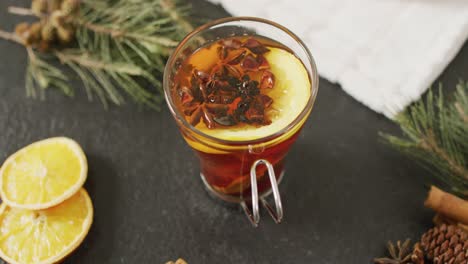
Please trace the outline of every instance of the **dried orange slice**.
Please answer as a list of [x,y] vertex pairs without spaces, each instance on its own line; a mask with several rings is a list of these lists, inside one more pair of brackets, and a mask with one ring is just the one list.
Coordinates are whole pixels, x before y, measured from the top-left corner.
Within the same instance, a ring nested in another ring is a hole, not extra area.
[[3,202],[12,207],[35,210],[44,209],[57,205],[73,195],[79,190],[85,181],[88,169],[86,157],[80,146],[74,141],[68,138],[62,137],[57,137],[36,142],[18,151],[7,159],[0,170],[0,194]]
[[69,254],[80,245],[87,234],[92,223],[93,215],[93,210],[92,203],[87,193],[84,189],[80,189],[77,193],[70,198],[59,205],[48,209],[35,211],[26,209],[12,208],[3,203],[0,207],[0,257],[11,264],[26,264],[30,263],[41,264],[48,264],[58,262]]

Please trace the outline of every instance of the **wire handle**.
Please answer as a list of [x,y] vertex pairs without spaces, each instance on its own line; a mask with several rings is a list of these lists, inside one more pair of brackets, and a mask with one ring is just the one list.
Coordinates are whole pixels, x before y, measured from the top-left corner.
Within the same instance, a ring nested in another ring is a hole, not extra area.
[[260,159],[255,161],[251,168],[250,172],[251,186],[251,194],[252,208],[253,214],[250,210],[245,201],[245,200],[240,203],[250,221],[256,228],[260,221],[259,204],[259,200],[257,184],[257,178],[256,169],[258,165],[263,164],[267,167],[267,169],[270,181],[276,207],[276,213],[267,201],[263,198],[260,199],[263,205],[268,211],[271,217],[274,219],[275,223],[280,223],[283,217],[283,211],[281,199],[274,169],[272,165],[268,160]]

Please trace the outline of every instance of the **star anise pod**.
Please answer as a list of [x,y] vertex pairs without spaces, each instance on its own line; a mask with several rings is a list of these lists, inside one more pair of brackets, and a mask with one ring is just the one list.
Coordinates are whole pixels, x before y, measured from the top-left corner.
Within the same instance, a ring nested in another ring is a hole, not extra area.
[[189,80],[178,86],[178,93],[183,113],[188,117],[188,121],[194,126],[202,122],[210,129],[219,126],[231,126],[241,123],[246,123],[254,125],[266,125],[272,123],[264,111],[273,104],[273,98],[261,93],[261,90],[274,88],[275,77],[270,70],[270,66],[263,54],[269,51],[262,43],[250,37],[244,42],[238,39],[229,39],[218,41],[216,45],[218,45],[217,54],[219,59],[216,64],[203,71],[194,67],[184,71],[190,74]]
[[402,264],[411,263],[411,259],[412,253],[410,239],[406,239],[402,244],[401,241],[397,241],[396,245],[394,244],[390,241],[388,243],[388,251],[390,255],[390,257],[375,258],[373,263],[380,264]]
[[213,115],[209,110],[209,109],[206,104],[202,103],[200,104],[194,105],[192,109],[190,109],[190,113],[188,112],[187,107],[185,112],[189,117],[190,115],[189,121],[191,125],[196,126],[200,121],[200,120],[204,122],[207,127],[211,129],[215,127],[215,121]]
[[265,53],[269,51],[269,49],[267,48],[261,43],[257,40],[253,38],[249,38],[243,45],[245,47],[255,54],[261,54]]

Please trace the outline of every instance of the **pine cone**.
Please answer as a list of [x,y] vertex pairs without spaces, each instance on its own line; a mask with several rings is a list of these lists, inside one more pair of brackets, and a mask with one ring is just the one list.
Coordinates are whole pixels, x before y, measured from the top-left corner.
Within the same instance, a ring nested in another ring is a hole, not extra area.
[[34,14],[39,16],[46,12],[47,12],[48,4],[47,0],[33,0],[31,3],[31,9]]
[[21,36],[24,32],[28,31],[30,27],[29,23],[25,22],[23,22],[18,24],[17,24],[15,28],[15,34],[19,36]]
[[73,14],[76,10],[77,11],[80,4],[80,1],[78,0],[64,0],[61,5],[61,11],[62,11],[64,15],[68,16]]
[[54,11],[59,10],[61,6],[62,2],[62,0],[48,0],[48,12],[51,13]]
[[468,264],[468,234],[462,229],[454,225],[448,226],[444,224],[440,226],[432,228],[422,235],[420,244],[425,253],[427,258],[437,264],[443,264],[447,263],[452,264]]
[[31,25],[28,23],[24,22],[17,25],[16,25],[15,29],[15,33],[21,40],[24,45],[29,46],[34,43],[34,37],[32,33],[31,35]]
[[71,42],[73,40],[75,32],[74,33],[73,27],[65,25],[67,26],[59,27],[57,29],[57,36],[59,41],[63,44],[67,44]]
[[57,28],[65,25],[65,20],[66,16],[59,10],[54,10],[50,16],[50,23],[51,23],[53,27]]
[[39,21],[37,22],[32,23],[30,29],[30,33],[32,38],[32,42],[34,43],[38,43],[40,41],[41,37],[42,26],[40,22]]
[[438,213],[433,217],[433,221],[436,226],[441,226],[442,224],[451,225],[456,225],[461,228],[465,230],[465,232],[468,232],[468,225],[464,224],[461,223],[449,218],[446,216],[439,213]]
[[56,30],[53,26],[49,21],[48,21],[43,24],[41,34],[42,40],[49,42],[51,42],[55,39],[56,35]]

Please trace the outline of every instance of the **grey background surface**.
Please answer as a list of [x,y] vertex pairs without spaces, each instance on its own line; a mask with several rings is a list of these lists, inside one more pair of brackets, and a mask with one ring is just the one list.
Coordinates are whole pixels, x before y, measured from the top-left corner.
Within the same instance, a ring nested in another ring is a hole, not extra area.
[[[75,139],[83,146],[89,161],[89,175],[85,186],[93,199],[95,210],[94,224],[84,244],[63,263],[162,263],[183,256],[190,264],[205,263],[370,263],[372,258],[383,254],[385,241],[409,237],[415,239],[431,224],[432,213],[421,206],[426,192],[424,184],[430,181],[429,174],[411,161],[381,143],[378,136],[379,131],[398,132],[397,128],[391,121],[360,104],[342,91],[339,86],[322,79],[315,108],[300,137],[290,153],[286,168],[287,173],[280,188],[285,209],[285,222],[277,226],[265,213],[259,229],[252,228],[240,209],[224,207],[206,194],[198,176],[198,166],[196,158],[182,139],[166,107],[162,112],[143,110],[130,103],[123,107],[112,107],[107,111],[96,101],[90,103],[80,91],[73,100],[53,92],[48,93],[46,102],[26,98],[24,87],[25,52],[21,46],[0,40],[0,161],[26,144],[48,137],[64,135]],[[438,80],[450,87],[460,78],[468,79],[468,44],[462,50]],[[0,2],[0,28],[11,29],[19,19],[6,13],[6,6],[26,2],[9,0]],[[225,16],[226,12],[203,1],[193,1],[195,8],[210,18]]]

